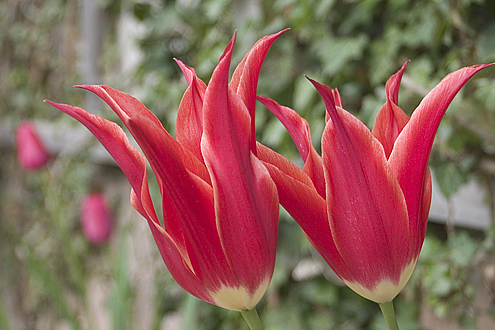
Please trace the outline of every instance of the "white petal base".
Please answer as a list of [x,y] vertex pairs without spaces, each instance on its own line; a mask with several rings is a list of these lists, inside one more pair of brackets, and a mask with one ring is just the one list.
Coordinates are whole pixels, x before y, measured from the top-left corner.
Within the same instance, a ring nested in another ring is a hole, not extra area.
[[403,288],[408,281],[414,269],[417,260],[413,260],[410,264],[406,266],[400,278],[399,283],[394,283],[388,280],[385,280],[380,283],[372,290],[363,287],[358,283],[353,283],[344,281],[347,286],[360,295],[374,302],[379,303],[383,303],[387,302],[392,301]]
[[254,308],[265,293],[270,282],[270,279],[267,279],[263,282],[262,282],[256,291],[253,295],[249,294],[243,287],[236,288],[230,287],[223,287],[218,291],[216,293],[210,292],[210,294],[214,300],[215,305],[223,308],[237,311],[250,310]]

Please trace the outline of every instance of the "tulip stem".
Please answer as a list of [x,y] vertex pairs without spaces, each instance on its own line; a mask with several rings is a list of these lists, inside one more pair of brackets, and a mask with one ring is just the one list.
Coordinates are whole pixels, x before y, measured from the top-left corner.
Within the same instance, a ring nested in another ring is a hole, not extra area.
[[384,303],[379,303],[380,308],[385,319],[387,326],[389,330],[399,330],[399,329],[397,321],[395,314],[393,303],[393,301],[388,302]]
[[240,312],[243,317],[251,330],[263,330],[263,326],[260,319],[258,314],[255,308],[252,308],[254,309],[242,311]]

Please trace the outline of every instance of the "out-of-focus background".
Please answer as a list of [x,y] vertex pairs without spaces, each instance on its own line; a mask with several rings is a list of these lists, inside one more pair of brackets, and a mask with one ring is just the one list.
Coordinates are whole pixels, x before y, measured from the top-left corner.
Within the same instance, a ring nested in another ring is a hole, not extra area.
[[[399,105],[410,115],[423,96],[448,73],[464,66],[495,61],[495,2],[491,0],[319,0],[173,0],[2,0],[0,4],[0,330],[130,329],[149,330],[204,329],[248,329],[238,313],[226,311],[198,300],[185,293],[170,276],[159,255],[146,223],[129,204],[129,184],[101,146],[78,122],[45,103],[44,99],[76,105],[109,119],[119,121],[106,105],[84,91],[70,87],[76,84],[103,83],[136,96],[157,115],[172,135],[177,108],[187,85],[173,58],[195,68],[198,76],[206,82],[236,28],[238,32],[233,61],[234,67],[259,37],[290,27],[273,45],[261,70],[258,92],[296,110],[309,121],[317,150],[324,124],[324,106],[304,74],[341,91],[344,107],[369,125],[385,100],[385,81],[410,58],[401,86]],[[413,276],[395,303],[401,329],[495,329],[495,69],[486,69],[464,87],[447,112],[438,133],[430,161],[434,176],[434,197],[426,241]],[[267,329],[385,329],[378,306],[363,299],[342,285],[316,254],[295,222],[282,210],[277,261],[273,282],[257,309]],[[18,164],[14,134],[20,122],[30,120],[51,158],[42,168],[28,171]],[[101,236],[97,244],[89,242],[81,222],[81,205],[88,193],[103,196],[112,212],[110,237]],[[257,112],[257,139],[294,161],[301,163],[296,148],[280,123],[262,105]]]

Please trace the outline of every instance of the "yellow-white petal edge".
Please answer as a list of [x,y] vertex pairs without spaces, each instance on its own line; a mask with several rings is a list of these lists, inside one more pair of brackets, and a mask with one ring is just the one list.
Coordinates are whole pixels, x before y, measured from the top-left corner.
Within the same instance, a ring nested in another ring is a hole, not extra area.
[[237,311],[250,310],[254,308],[265,293],[267,289],[270,282],[269,278],[262,282],[256,291],[253,295],[249,294],[243,287],[236,288],[230,287],[223,287],[218,291],[214,293],[210,291],[210,294],[213,298],[216,305],[220,307],[228,309]]
[[347,286],[360,295],[368,299],[377,303],[383,303],[387,302],[392,301],[403,288],[408,281],[414,269],[417,260],[415,258],[410,264],[406,266],[400,278],[399,283],[394,283],[388,280],[385,280],[380,283],[372,290],[363,287],[358,283],[353,283],[344,281]]

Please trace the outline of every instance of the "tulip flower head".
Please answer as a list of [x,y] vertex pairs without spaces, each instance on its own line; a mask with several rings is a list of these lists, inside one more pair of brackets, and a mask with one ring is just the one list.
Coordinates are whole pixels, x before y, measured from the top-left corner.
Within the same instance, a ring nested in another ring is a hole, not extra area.
[[343,109],[339,92],[310,79],[326,105],[326,124],[322,138],[322,157],[318,155],[311,143],[308,123],[292,110],[264,97],[258,97],[259,101],[275,114],[287,129],[297,146],[305,164],[302,171],[280,155],[258,143],[258,156],[265,164],[278,187],[280,202],[299,224],[312,244],[341,279],[353,290],[364,297],[378,303],[388,303],[399,293],[407,282],[416,264],[425,236],[432,191],[430,172],[427,165],[434,138],[440,122],[448,106],[461,87],[476,73],[489,65],[479,65],[463,68],[448,75],[425,97],[409,119],[397,104],[399,85],[407,63],[386,83],[387,101],[378,114],[372,132],[353,115]]
[[[176,60],[187,80],[188,87],[179,106],[175,139],[166,131],[157,118],[136,99],[127,94],[106,86],[78,86],[93,92],[105,101],[121,119],[143,151],[144,156],[130,144],[123,130],[116,124],[69,105],[49,103],[80,121],[94,134],[113,157],[131,183],[131,204],[147,220],[159,250],[171,274],[186,291],[203,300],[228,309],[241,311],[253,309],[265,292],[273,274],[278,226],[278,197],[276,187],[263,163],[258,159],[254,131],[254,111],[259,71],[269,47],[283,31],[260,39],[246,55],[234,72],[230,84],[228,78],[235,35],[224,52],[207,85],[198,78],[193,69]],[[151,200],[147,180],[146,159],[151,166],[160,187],[163,206],[163,226],[159,221]]]
[[16,131],[16,142],[18,161],[22,168],[29,171],[36,170],[44,166],[48,161],[50,157],[48,152],[38,135],[35,127],[30,121],[23,121],[18,127]]
[[81,213],[80,213],[82,228],[84,234],[88,241],[96,245],[102,244],[108,240],[112,231],[113,224],[112,215],[105,198],[102,194],[90,194],[83,199],[81,206]]

